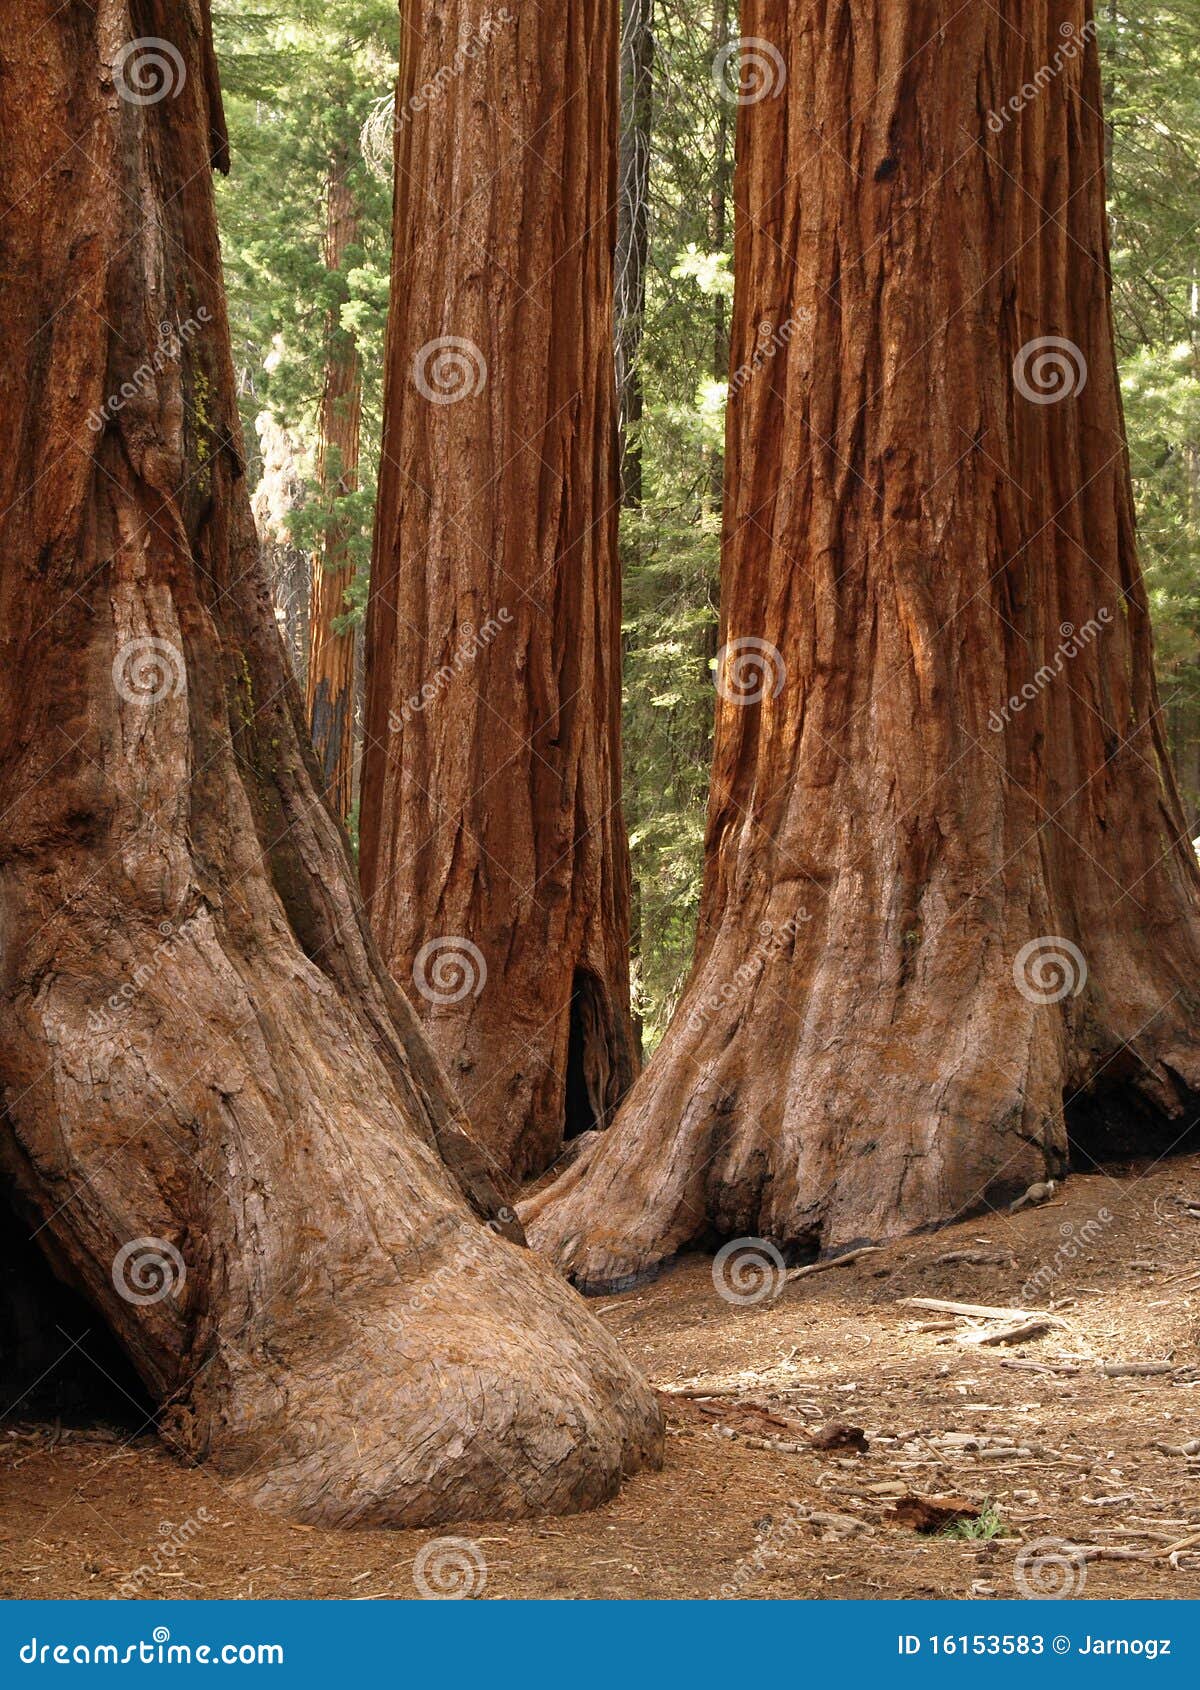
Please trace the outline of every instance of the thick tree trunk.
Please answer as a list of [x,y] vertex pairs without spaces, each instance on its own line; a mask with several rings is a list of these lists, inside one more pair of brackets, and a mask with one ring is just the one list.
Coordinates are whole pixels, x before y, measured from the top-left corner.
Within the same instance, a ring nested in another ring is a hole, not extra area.
[[759,61],[743,85],[736,192],[736,276],[719,694],[702,921],[692,981],[666,1040],[605,1139],[532,1207],[529,1236],[593,1286],[636,1276],[690,1243],[758,1233],[797,1255],[901,1233],[996,1203],[1117,1136],[1165,1150],[1195,1117],[1200,1081],[1198,878],[1166,753],[1134,527],[1110,316],[1098,57],[1081,0],[1028,0],[1018,32],[993,7],[940,0],[799,0],[787,10],[749,0],[740,25]]
[[[0,1015],[0,1175],[49,1263],[101,1313],[155,1401],[172,1447],[211,1462],[260,1502],[314,1521],[392,1524],[573,1508],[596,1501],[659,1446],[659,1415],[650,1394],[559,1278],[516,1245],[436,1061],[369,939],[338,827],[318,795],[299,693],[286,671],[245,491],[209,166],[224,150],[207,3],[73,6],[34,0],[0,22],[1,176],[9,200],[0,232],[7,309],[0,321],[0,414],[11,422],[0,464],[0,689],[4,968]],[[167,92],[144,104],[127,45],[136,33],[155,36]],[[492,1229],[480,1225],[445,1166],[448,1158]]]
[[623,0],[620,58],[622,121],[619,152],[619,180],[614,315],[622,503],[633,508],[642,502],[642,455],[638,431],[643,411],[643,386],[638,363],[644,327],[649,239],[650,160],[653,126],[653,73],[654,61],[653,0]]
[[361,836],[362,877],[376,936],[464,1099],[478,1135],[501,1164],[522,1175],[544,1170],[570,1136],[608,1122],[637,1065],[628,994],[629,865],[620,805],[620,630],[612,283],[617,131],[617,0],[571,0],[563,7],[496,12],[485,0],[406,0],[398,103],[394,286],[399,306],[390,323],[382,466],[368,625],[369,670]]
[[[346,597],[353,583],[356,568],[347,555],[347,526],[338,513],[338,500],[357,489],[362,398],[360,361],[354,337],[332,319],[326,326],[328,346],[320,414],[316,471],[327,513],[323,544],[313,553],[307,674],[307,710],[326,797],[343,822],[350,816],[353,793],[355,684],[355,630],[336,630],[335,623],[347,614]],[[336,274],[344,270],[347,254],[359,239],[359,211],[347,170],[347,159],[337,159],[328,179],[325,248],[325,267]]]

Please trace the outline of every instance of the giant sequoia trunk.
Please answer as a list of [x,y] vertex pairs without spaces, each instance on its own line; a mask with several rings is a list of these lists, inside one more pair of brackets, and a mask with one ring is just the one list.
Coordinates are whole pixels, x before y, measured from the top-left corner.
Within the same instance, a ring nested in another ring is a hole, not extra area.
[[666,1040],[604,1141],[533,1206],[529,1232],[583,1282],[609,1283],[638,1274],[689,1243],[758,1233],[797,1255],[892,1235],[986,1206],[1115,1142],[1167,1149],[1195,1119],[1200,1074],[1198,881],[1166,753],[1135,539],[1110,317],[1098,63],[1081,0],[1028,0],[1017,29],[983,0],[797,0],[786,9],[748,0],[737,181],[735,313],[715,757],[701,928],[692,981]]
[[642,502],[642,452],[638,432],[645,405],[639,357],[644,328],[649,240],[650,161],[653,130],[653,81],[654,63],[653,0],[623,0],[620,54],[622,121],[620,138],[614,307],[616,370],[622,502],[633,508]]
[[396,977],[407,987],[485,1145],[518,1175],[543,1170],[570,1136],[606,1124],[636,1068],[628,988],[629,866],[620,806],[620,642],[612,286],[617,130],[617,0],[570,0],[556,7],[495,10],[486,0],[405,0],[398,104],[393,313],[389,333],[385,428],[368,625],[369,670],[361,832],[362,877],[374,929]]
[[[335,626],[347,614],[347,596],[356,575],[353,560],[347,556],[347,527],[338,510],[338,501],[357,488],[362,398],[360,359],[355,339],[332,314],[326,326],[328,345],[320,413],[316,470],[327,512],[323,542],[313,553],[307,673],[307,709],[326,796],[342,821],[350,816],[353,789],[356,639],[354,630]],[[332,273],[341,273],[359,234],[359,214],[345,156],[335,160],[327,185],[325,264]]]
[[[658,1412],[647,1390],[555,1273],[517,1246],[413,1014],[391,984],[368,937],[338,827],[318,796],[299,692],[285,669],[244,482],[210,175],[224,147],[206,0],[186,5],[33,1],[0,19],[1,179],[8,199],[0,233],[7,306],[0,322],[0,411],[9,427],[0,467],[0,690],[0,862],[3,874],[0,1193],[29,1223],[21,1239],[101,1313],[156,1404],[171,1446],[212,1463],[262,1503],[314,1520],[394,1523],[572,1508],[601,1499],[659,1444]],[[126,45],[153,34],[169,88],[149,104]]]

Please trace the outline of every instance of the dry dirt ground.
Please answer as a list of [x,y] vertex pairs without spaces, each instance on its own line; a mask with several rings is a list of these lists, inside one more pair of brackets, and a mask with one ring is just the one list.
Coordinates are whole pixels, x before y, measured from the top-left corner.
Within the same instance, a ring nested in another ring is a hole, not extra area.
[[[634,1478],[613,1502],[589,1515],[508,1526],[481,1522],[451,1529],[473,1543],[466,1583],[483,1598],[780,1598],[1008,1596],[1066,1591],[1100,1597],[1200,1598],[1200,1367],[1200,1156],[1075,1178],[1044,1207],[972,1220],[791,1282],[753,1303],[717,1294],[711,1260],[690,1257],[644,1290],[597,1301],[595,1309],[665,1394],[669,1430],[664,1470]],[[444,1533],[301,1529],[254,1513],[205,1471],[181,1469],[150,1437],[119,1429],[0,1425],[0,1597],[113,1597],[138,1569],[142,1597],[412,1598],[417,1552]],[[1053,1312],[1059,1322],[1023,1341],[986,1345],[969,1341],[1006,1325],[913,1307],[912,1296]],[[985,1516],[966,1539],[915,1530],[905,1497],[954,1496]],[[863,1429],[868,1450],[811,1448],[808,1435],[835,1422]],[[745,1261],[731,1275],[738,1296],[764,1289]],[[1158,1364],[1156,1373],[1113,1376],[1104,1364]],[[436,1579],[438,1550],[425,1563]]]

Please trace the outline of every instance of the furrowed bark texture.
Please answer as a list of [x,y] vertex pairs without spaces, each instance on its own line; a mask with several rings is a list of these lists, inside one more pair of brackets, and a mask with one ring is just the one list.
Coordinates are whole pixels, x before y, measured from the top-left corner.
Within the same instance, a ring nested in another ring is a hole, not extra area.
[[632,1279],[690,1243],[763,1234],[797,1256],[897,1234],[1002,1200],[1068,1162],[1068,1135],[1081,1162],[1118,1133],[1163,1150],[1195,1121],[1199,1082],[1197,878],[1166,753],[1134,527],[1110,316],[1098,63],[1080,0],[1029,0],[1017,30],[992,7],[947,0],[799,0],[785,10],[747,0],[740,32],[770,45],[739,118],[734,335],[715,758],[701,927],[692,982],[666,1039],[608,1135],[530,1207],[529,1237],[592,1286]]
[[643,414],[644,392],[638,361],[644,329],[649,241],[650,164],[653,128],[654,54],[654,0],[623,0],[620,54],[622,121],[619,150],[619,181],[614,306],[621,488],[623,504],[636,508],[642,501],[641,445],[636,436]]
[[[577,1508],[597,1501],[660,1446],[659,1412],[648,1390],[554,1272],[518,1247],[436,1061],[370,940],[337,823],[319,797],[300,695],[286,671],[246,493],[209,171],[224,149],[207,3],[71,6],[39,0],[0,21],[1,175],[9,201],[0,231],[7,308],[0,322],[0,410],[8,430],[1,468],[0,862],[3,890],[0,1176],[54,1270],[100,1311],[161,1411],[162,1430],[175,1449],[210,1461],[262,1504],[314,1521],[394,1524]],[[149,36],[172,43],[174,93],[146,106],[121,97],[117,70],[128,42]]]
[[569,1136],[608,1122],[638,1063],[628,991],[630,876],[620,802],[620,626],[612,282],[618,119],[618,0],[569,0],[563,7],[494,8],[480,0],[406,0],[398,104],[394,278],[398,306],[390,325],[382,466],[368,625],[369,666],[361,832],[362,881],[377,938],[465,1101],[478,1136],[502,1165],[520,1176],[544,1170]]
[[[316,472],[330,513],[323,544],[313,554],[307,675],[307,710],[326,797],[342,821],[349,818],[353,799],[355,684],[355,631],[337,631],[334,624],[347,613],[346,596],[354,581],[355,566],[347,556],[347,526],[337,515],[337,500],[357,488],[362,400],[360,360],[354,338],[332,320],[327,324],[328,348],[320,415]],[[336,162],[328,180],[325,262],[331,272],[344,270],[348,253],[359,240],[358,208],[344,158]]]

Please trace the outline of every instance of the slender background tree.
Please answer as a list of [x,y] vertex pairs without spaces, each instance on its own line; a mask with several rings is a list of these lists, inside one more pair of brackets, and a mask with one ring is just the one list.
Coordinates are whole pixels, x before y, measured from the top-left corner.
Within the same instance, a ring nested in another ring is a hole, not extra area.
[[[361,640],[381,427],[383,345],[390,247],[390,175],[363,154],[362,137],[383,92],[394,85],[398,37],[396,0],[226,0],[216,8],[216,42],[226,86],[234,164],[218,195],[243,418],[252,450],[258,433],[264,439],[251,471],[272,481],[282,430],[302,480],[303,496],[282,509],[275,489],[261,508],[260,529],[285,570],[299,553],[306,561],[304,648],[296,670],[305,681],[310,727],[330,802],[354,832],[361,723]],[[295,630],[297,595],[289,580],[280,582],[282,606]]]

